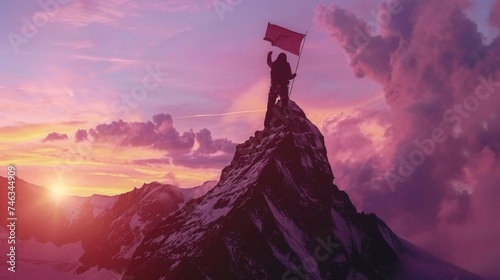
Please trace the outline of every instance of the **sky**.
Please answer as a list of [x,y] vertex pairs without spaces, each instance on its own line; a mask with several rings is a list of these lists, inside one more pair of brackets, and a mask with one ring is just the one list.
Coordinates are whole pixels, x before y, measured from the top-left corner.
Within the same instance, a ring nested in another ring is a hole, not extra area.
[[[444,259],[481,275],[500,279],[500,252],[498,212],[500,157],[500,121],[496,110],[500,104],[500,0],[394,0],[389,2],[361,0],[316,1],[256,0],[109,0],[29,0],[4,3],[0,12],[0,98],[0,166],[16,165],[18,176],[29,182],[74,195],[119,194],[154,180],[190,188],[208,180],[217,180],[223,167],[230,163],[236,146],[262,127],[269,83],[269,71],[266,61],[267,51],[274,51],[274,58],[281,51],[263,40],[268,21],[307,35],[291,97],[324,134],[336,185],[347,191],[359,211],[376,212],[398,234]],[[294,69],[299,57],[289,54],[289,61]]]

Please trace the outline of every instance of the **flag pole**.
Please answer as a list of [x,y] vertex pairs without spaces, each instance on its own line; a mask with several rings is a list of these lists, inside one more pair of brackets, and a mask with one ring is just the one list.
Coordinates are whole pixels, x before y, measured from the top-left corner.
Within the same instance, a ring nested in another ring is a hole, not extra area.
[[[304,40],[302,42],[301,48],[299,54],[299,56],[295,71],[294,73],[297,73],[297,71],[300,61],[301,56],[305,42],[305,41],[307,37],[307,32],[308,32],[307,30],[304,36]],[[288,96],[290,97],[292,92],[295,79],[295,77],[292,81],[291,88],[290,86],[290,91]]]

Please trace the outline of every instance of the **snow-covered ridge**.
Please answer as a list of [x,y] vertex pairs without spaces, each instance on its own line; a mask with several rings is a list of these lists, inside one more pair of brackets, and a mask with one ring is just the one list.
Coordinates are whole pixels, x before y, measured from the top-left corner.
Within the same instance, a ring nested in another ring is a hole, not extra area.
[[[479,279],[445,263],[424,261],[411,251],[413,247],[400,239],[378,218],[373,214],[358,213],[346,193],[338,189],[333,183],[334,176],[328,161],[323,137],[318,128],[308,120],[304,113],[294,102],[290,100],[288,126],[276,121],[270,131],[258,131],[246,141],[238,146],[231,164],[223,169],[218,183],[204,195],[189,201],[149,233],[135,251],[122,279],[339,279],[408,279],[433,265],[439,267],[439,273],[427,273],[425,279],[443,280],[435,277],[455,273],[468,279]],[[412,269],[400,269],[410,265]]]

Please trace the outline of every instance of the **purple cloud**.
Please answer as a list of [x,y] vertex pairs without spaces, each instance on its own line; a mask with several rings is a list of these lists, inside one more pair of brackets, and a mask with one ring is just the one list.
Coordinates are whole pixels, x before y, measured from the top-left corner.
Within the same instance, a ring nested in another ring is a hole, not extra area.
[[79,142],[87,140],[88,136],[87,130],[83,129],[79,129],[75,134],[75,142]]
[[[83,27],[93,23],[106,24],[114,24],[119,20],[127,16],[127,11],[133,8],[134,4],[127,0],[113,0],[104,2],[92,0],[75,0],[65,5],[56,5],[57,8],[53,8],[57,13],[53,20],[55,20],[78,27]],[[44,10],[38,13],[46,13],[51,7],[44,7],[49,5],[43,5]]]
[[49,133],[46,137],[42,139],[42,142],[49,142],[56,141],[67,140],[68,138],[69,137],[65,134],[61,134],[56,132],[51,132],[53,133]]
[[[480,199],[484,199],[484,191],[494,186],[493,176],[500,165],[500,120],[496,113],[500,103],[500,41],[498,37],[489,44],[485,44],[477,27],[465,14],[465,1],[419,1],[401,0],[382,5],[379,11],[378,33],[371,33],[369,24],[348,11],[335,6],[317,8],[317,21],[343,48],[357,76],[369,78],[379,83],[384,90],[389,112],[362,112],[354,116],[345,116],[325,122],[324,128],[328,133],[330,156],[332,166],[340,185],[352,189],[350,193],[357,205],[367,211],[374,211],[391,224],[397,232],[408,237],[439,230],[443,237],[452,233],[450,229],[474,224],[474,233],[455,242],[466,243],[492,228],[490,221],[477,224],[472,218]],[[386,130],[381,137],[382,147],[366,134],[365,124],[374,121]],[[442,251],[452,251],[463,244],[448,244]],[[492,238],[481,242],[493,244],[499,250],[500,244]],[[490,14],[497,15],[498,0]],[[498,205],[490,204],[492,211],[500,210]],[[457,262],[467,264],[465,257]],[[500,276],[498,268],[495,273]]]
[[228,164],[233,157],[236,145],[231,141],[225,138],[223,139],[212,139],[211,132],[207,129],[203,129],[196,133],[196,140],[200,146],[192,153],[179,155],[173,158],[173,163],[175,164],[193,168],[214,168],[221,167]]
[[199,144],[199,146],[195,153],[202,154],[211,154],[219,152],[230,153],[234,152],[235,147],[233,143],[229,140],[225,138],[223,139],[217,139],[213,140],[211,133],[208,129],[205,128],[196,133],[196,139]]
[[[174,126],[172,117],[168,114],[158,114],[153,116],[152,121],[142,122],[126,122],[122,120],[114,121],[109,124],[99,124],[94,128],[90,129],[88,134],[95,143],[110,143],[122,147],[144,147],[165,152],[164,156],[158,158],[138,159],[131,161],[135,164],[150,166],[166,165],[171,164],[193,168],[221,168],[229,163],[235,151],[235,143],[225,138],[217,139],[213,139],[211,133],[208,129],[203,129],[196,133],[191,130],[183,133],[179,133]],[[84,135],[80,130],[77,133]],[[195,141],[198,145],[195,150]]]
[[191,131],[185,132],[181,135],[173,126],[173,121],[171,116],[167,114],[158,114],[153,117],[153,122],[149,121],[145,122],[124,122],[123,120],[115,121],[109,124],[98,124],[95,129],[90,129],[89,134],[97,142],[104,142],[113,143],[120,146],[148,147],[160,150],[167,150],[171,152],[178,151],[186,151],[193,147],[195,139],[195,133]]
[[171,160],[168,158],[152,158],[148,159],[141,159],[133,160],[132,163],[137,165],[150,166],[158,166],[171,164]]
[[489,16],[489,22],[491,26],[496,27],[500,29],[500,0],[497,0],[495,1]]

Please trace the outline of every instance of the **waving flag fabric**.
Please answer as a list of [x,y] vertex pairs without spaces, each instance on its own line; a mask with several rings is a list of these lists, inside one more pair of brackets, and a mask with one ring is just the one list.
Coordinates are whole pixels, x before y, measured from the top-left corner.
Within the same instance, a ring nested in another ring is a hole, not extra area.
[[296,55],[300,55],[300,49],[301,43],[306,34],[298,33],[274,24],[268,23],[268,24],[264,40],[271,42],[272,46],[275,46]]

